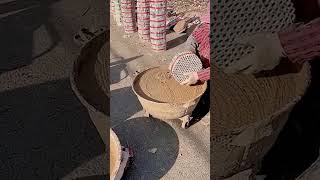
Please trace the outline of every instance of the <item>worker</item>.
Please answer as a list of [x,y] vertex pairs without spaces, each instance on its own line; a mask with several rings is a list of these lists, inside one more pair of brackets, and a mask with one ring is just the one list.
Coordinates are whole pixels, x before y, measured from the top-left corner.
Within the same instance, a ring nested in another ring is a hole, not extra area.
[[[247,74],[257,73],[261,71],[274,69],[279,64],[281,59],[287,59],[294,63],[300,64],[306,61],[308,61],[320,56],[320,17],[319,17],[306,24],[298,25],[293,26],[283,30],[276,33],[269,32],[257,33],[247,37],[243,37],[237,40],[237,43],[247,46],[254,47],[254,50],[248,55],[244,56],[234,63],[224,69],[224,72],[229,73],[239,73],[239,72]],[[318,6],[320,12],[320,3]]]
[[180,83],[183,85],[191,85],[195,84],[199,81],[203,81],[202,82],[210,80],[210,2],[205,13],[201,16],[200,21],[201,19],[201,24],[194,30],[185,43],[185,49],[190,51],[196,54],[200,57],[201,60],[203,65],[203,69],[197,72],[188,73],[188,78],[184,81]]
[[[224,68],[224,72],[229,73],[244,73],[248,74],[253,73],[257,73],[264,70],[272,70],[279,64],[281,59],[285,58],[295,63],[302,63],[320,56],[320,18],[312,19],[320,15],[320,0],[314,0],[305,1],[299,0],[293,0],[298,18],[298,20],[303,20],[303,18],[299,18],[305,16],[304,20],[313,20],[306,24],[291,26],[276,33],[269,32],[257,33],[250,36],[239,38],[234,42],[241,45],[254,47],[254,51],[248,55],[244,56],[237,61]],[[210,41],[209,37],[210,27],[210,3],[206,13],[201,19],[202,23],[192,34],[186,41],[186,48],[199,55],[203,63],[204,69],[198,72],[188,73],[188,78],[180,84],[193,85],[200,81],[206,81],[210,79]]]
[[[199,56],[203,65],[203,69],[197,72],[193,72],[189,74],[187,79],[180,84],[184,85],[191,85],[195,84],[199,81],[203,82],[208,81],[207,88],[205,92],[200,99],[196,107],[191,116],[190,123],[194,123],[202,119],[210,120],[210,60],[210,2],[206,12],[200,17],[201,23],[192,33],[188,38],[185,44],[185,50],[191,51]],[[200,121],[207,125],[208,125],[208,122]],[[172,67],[169,65],[169,69]]]
[[[282,132],[283,136],[279,138],[274,148],[274,151],[264,158],[265,173],[269,176],[265,179],[293,179],[307,167],[307,163],[311,163],[310,159],[314,158],[318,152],[319,123],[317,117],[319,113],[316,107],[319,107],[319,85],[316,85],[312,82],[317,82],[319,77],[320,61],[314,60],[320,57],[320,0],[291,0],[295,8],[296,22],[301,22],[282,29],[276,32],[260,32],[245,35],[235,40],[234,43],[247,46],[253,47],[253,52],[243,56],[238,60],[221,69],[227,73],[240,73],[251,74],[266,70],[273,70],[279,64],[281,60],[287,61],[299,64],[306,62],[312,62],[312,77],[311,84],[306,94],[300,102],[293,110],[286,125]],[[263,2],[268,6],[268,1]],[[305,154],[301,158],[299,154]],[[246,7],[242,7],[244,10]]]

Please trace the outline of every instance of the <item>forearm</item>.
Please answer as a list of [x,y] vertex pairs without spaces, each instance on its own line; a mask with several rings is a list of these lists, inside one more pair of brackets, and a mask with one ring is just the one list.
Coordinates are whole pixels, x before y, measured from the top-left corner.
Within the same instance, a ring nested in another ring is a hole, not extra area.
[[205,69],[204,69],[197,72],[197,73],[199,80],[203,82],[203,81],[207,81],[210,80],[210,67]]
[[315,58],[320,56],[320,18],[318,18],[314,20],[307,24],[296,27],[293,27],[286,30],[278,33],[280,41],[282,45],[285,54],[288,58],[291,61],[295,63],[301,63]]

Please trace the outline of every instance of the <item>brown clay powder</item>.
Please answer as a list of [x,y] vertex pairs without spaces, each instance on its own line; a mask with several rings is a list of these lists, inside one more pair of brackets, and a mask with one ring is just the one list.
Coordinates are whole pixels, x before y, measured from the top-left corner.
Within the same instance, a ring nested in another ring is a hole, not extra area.
[[195,99],[205,91],[205,85],[187,86],[189,85],[181,85],[173,78],[168,70],[164,68],[153,68],[146,71],[139,75],[141,77],[136,80],[134,85],[136,90],[138,94],[150,100],[158,102],[173,103],[184,103]]
[[270,121],[273,113],[278,111],[289,103],[292,103],[295,98],[303,94],[304,90],[308,83],[308,70],[306,66],[298,73],[290,73],[272,76],[256,77],[254,75],[234,74],[226,74],[219,70],[218,68],[214,67],[212,80],[213,84],[211,88],[211,109],[214,115],[212,117],[211,121],[213,124],[211,134],[220,133],[233,130],[237,128],[245,127],[255,122],[265,120]]

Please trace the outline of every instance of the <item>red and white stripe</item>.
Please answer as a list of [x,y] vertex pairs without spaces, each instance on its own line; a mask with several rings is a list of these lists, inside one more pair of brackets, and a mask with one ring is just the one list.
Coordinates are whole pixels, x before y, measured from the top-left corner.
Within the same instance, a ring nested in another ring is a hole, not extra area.
[[133,33],[137,31],[136,22],[135,2],[136,1],[128,0],[121,0],[121,9],[123,25],[124,27],[125,33]]
[[114,2],[115,1],[111,0],[110,5],[110,13],[115,19],[114,14],[115,16]]
[[199,80],[203,82],[206,81],[210,80],[210,67],[207,68],[202,70],[201,70],[197,72],[198,78]]
[[316,57],[320,57],[320,18],[318,18],[305,25],[299,26],[295,28],[289,28],[286,30],[278,33],[280,41],[287,56],[292,62],[302,63],[306,61],[314,59]]
[[150,7],[149,0],[137,0],[137,20],[138,32],[139,36],[142,40],[149,41],[150,39]]
[[166,16],[167,0],[150,0],[150,39],[152,47],[153,50],[157,52],[165,51],[166,49]]
[[118,26],[122,26],[122,19],[121,10],[121,6],[120,1],[122,0],[112,0],[112,3],[114,7],[114,17],[116,22]]

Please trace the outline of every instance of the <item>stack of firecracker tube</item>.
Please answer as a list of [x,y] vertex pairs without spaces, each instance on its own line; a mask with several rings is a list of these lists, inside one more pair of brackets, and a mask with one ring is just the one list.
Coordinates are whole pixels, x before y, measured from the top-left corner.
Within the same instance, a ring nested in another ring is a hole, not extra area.
[[167,12],[167,0],[111,0],[111,13],[118,26],[120,26],[124,28],[125,33],[129,33],[127,34],[138,32],[139,38],[144,41],[150,43],[153,51],[157,52],[161,52],[166,50],[167,43],[166,38],[166,32],[167,26],[166,22]]

